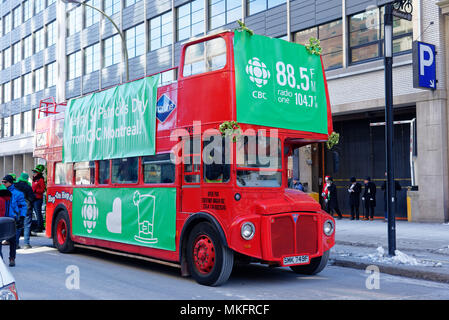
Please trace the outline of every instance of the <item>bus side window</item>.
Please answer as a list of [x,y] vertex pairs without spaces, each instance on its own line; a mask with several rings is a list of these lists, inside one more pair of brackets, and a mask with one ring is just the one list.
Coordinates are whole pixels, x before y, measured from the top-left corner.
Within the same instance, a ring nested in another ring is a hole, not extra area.
[[183,76],[185,77],[217,70],[224,68],[226,64],[226,42],[223,38],[219,37],[207,41],[194,44],[186,48],[185,55],[185,59],[183,71]]
[[124,184],[133,183],[138,183],[138,157],[129,157],[131,158],[113,159],[112,162],[112,183]]
[[225,183],[229,181],[230,177],[230,159],[229,161],[230,152],[229,147],[226,146],[226,141],[223,137],[219,136],[211,136],[207,142],[205,138],[203,149],[204,161],[204,178],[205,182],[210,183]]
[[88,185],[95,184],[95,162],[93,161],[88,161],[84,162],[74,163],[75,179],[75,184],[78,185]]
[[72,174],[73,164],[69,163],[65,163],[59,162],[55,164],[55,173],[54,178],[55,176],[55,182],[54,180],[55,185],[71,185],[73,176]]
[[175,165],[171,162],[169,153],[163,154],[151,156],[143,157],[142,166],[143,164],[144,183],[157,184],[162,183],[174,183],[175,179]]
[[110,182],[110,161],[108,160],[100,160],[99,163],[99,184],[103,184],[102,185],[111,183]]

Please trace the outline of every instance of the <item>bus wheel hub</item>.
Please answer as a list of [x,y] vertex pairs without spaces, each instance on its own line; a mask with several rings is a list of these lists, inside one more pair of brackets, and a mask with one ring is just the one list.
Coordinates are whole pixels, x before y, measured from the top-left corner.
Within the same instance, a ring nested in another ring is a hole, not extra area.
[[205,235],[201,235],[196,239],[193,249],[193,253],[195,265],[197,270],[204,274],[210,273],[215,263],[215,249],[213,244],[210,238]]

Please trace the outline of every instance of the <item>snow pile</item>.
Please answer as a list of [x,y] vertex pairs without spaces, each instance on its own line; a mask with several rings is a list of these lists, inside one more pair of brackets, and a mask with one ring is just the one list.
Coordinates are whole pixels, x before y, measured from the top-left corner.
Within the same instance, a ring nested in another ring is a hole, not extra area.
[[360,257],[363,259],[368,259],[374,262],[392,264],[402,264],[414,266],[426,266],[439,267],[443,266],[439,262],[419,260],[404,253],[398,250],[395,250],[395,256],[388,256],[385,251],[381,246],[376,249],[376,253]]

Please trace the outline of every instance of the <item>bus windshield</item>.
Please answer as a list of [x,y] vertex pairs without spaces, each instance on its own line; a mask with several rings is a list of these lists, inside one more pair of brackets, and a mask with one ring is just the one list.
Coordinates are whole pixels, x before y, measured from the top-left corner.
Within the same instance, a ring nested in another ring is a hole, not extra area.
[[237,143],[237,185],[241,187],[280,187],[282,183],[282,149],[280,139],[260,136],[243,136]]

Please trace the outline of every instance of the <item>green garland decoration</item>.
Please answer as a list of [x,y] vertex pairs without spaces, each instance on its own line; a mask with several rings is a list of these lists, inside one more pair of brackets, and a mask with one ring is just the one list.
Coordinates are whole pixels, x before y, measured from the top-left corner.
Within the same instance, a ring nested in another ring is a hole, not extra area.
[[327,147],[329,150],[333,148],[333,147],[339,143],[339,141],[340,135],[338,133],[334,132],[332,132],[328,139],[328,141],[326,143]]
[[235,121],[226,121],[222,123],[221,123],[219,127],[220,134],[224,137],[233,137],[233,142],[236,142],[239,138],[242,132],[239,124]]
[[306,48],[307,50],[310,54],[321,55],[322,51],[322,49],[320,45],[320,41],[316,38],[315,37],[311,37],[309,40],[309,44],[306,44]]

